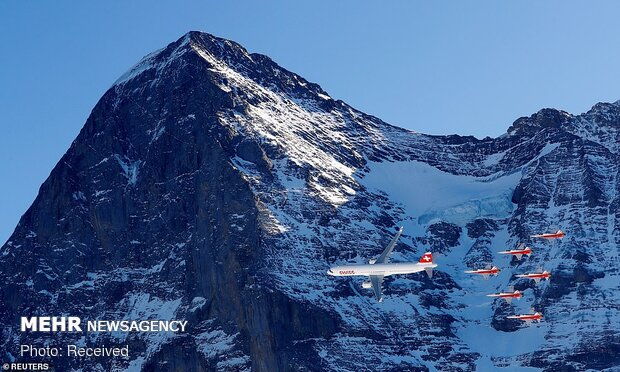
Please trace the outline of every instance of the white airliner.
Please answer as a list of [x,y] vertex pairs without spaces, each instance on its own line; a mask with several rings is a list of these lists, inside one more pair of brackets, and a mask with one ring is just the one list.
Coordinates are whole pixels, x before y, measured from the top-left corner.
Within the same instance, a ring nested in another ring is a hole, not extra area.
[[403,230],[402,226],[392,240],[382,253],[378,259],[371,259],[368,264],[335,266],[329,269],[327,273],[332,276],[366,276],[370,279],[362,283],[362,288],[372,288],[376,298],[380,303],[382,300],[382,285],[384,277],[397,274],[407,274],[419,272],[424,270],[432,278],[432,269],[438,266],[433,263],[432,253],[428,252],[424,254],[418,263],[409,262],[399,263],[389,263],[389,257]]

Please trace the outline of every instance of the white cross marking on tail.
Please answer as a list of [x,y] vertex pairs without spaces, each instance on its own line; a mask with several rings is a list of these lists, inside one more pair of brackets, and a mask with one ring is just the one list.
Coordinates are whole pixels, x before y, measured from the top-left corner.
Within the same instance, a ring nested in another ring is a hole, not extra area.
[[425,261],[430,261],[430,257],[428,256],[423,256],[423,258],[421,258]]

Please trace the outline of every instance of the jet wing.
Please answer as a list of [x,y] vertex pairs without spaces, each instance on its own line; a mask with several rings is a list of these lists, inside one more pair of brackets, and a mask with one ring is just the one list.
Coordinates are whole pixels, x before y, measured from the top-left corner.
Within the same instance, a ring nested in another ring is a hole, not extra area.
[[389,244],[382,253],[380,257],[374,262],[377,264],[385,263],[389,262],[389,257],[392,252],[392,251],[398,240],[403,231],[403,227],[400,227],[400,228]]
[[369,277],[371,282],[372,288],[377,301],[381,302],[382,300],[382,285],[384,277],[383,275],[370,275]]

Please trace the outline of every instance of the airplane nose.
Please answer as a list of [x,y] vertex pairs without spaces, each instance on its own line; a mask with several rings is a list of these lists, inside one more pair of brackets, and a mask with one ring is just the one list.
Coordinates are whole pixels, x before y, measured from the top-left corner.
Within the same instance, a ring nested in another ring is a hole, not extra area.
[[328,275],[333,276],[334,274],[332,270],[333,269],[329,269],[327,272]]

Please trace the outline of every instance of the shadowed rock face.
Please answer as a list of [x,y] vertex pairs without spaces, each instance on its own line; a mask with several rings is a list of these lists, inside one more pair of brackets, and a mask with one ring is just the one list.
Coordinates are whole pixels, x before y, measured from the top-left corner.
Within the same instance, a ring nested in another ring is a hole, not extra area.
[[[515,122],[506,135],[496,139],[455,136],[426,136],[394,127],[330,98],[320,87],[278,66],[266,56],[250,54],[237,43],[192,31],[164,49],[146,57],[112,86],[96,105],[78,137],[53,170],[0,254],[0,316],[2,361],[17,358],[19,344],[41,344],[130,345],[129,359],[55,357],[55,368],[171,370],[337,370],[341,368],[383,370],[474,370],[484,358],[498,366],[531,366],[549,370],[609,369],[618,362],[613,353],[619,346],[612,333],[618,318],[613,291],[618,241],[618,149],[620,110],[617,104],[598,104],[580,117],[548,108]],[[432,249],[440,266],[431,281],[424,275],[388,278],[384,287],[386,301],[378,306],[355,280],[336,280],[324,274],[331,263],[364,262],[380,253],[398,223],[406,226],[405,234],[395,249],[395,260],[417,261],[421,253]],[[188,332],[176,334],[19,333],[19,316],[64,314],[94,319],[188,319]],[[426,163],[455,182],[491,183],[518,174],[505,199],[511,209],[484,194],[481,200],[459,200],[444,206],[458,217],[408,207],[407,197],[428,198],[439,185],[421,185],[407,178],[408,165]],[[497,329],[495,343],[524,343],[521,325],[504,318],[524,308],[493,301],[486,318],[481,316],[482,291],[511,285],[526,293],[524,300],[545,313],[540,348],[508,354],[468,342],[466,334],[481,327]],[[499,263],[503,272],[494,288],[471,281],[462,271],[497,259],[495,252],[520,242],[535,244],[532,258]],[[538,286],[511,276],[544,265],[553,272],[551,283]],[[570,234],[560,243],[537,243],[528,239],[532,233],[552,230],[556,223]],[[383,165],[404,165],[378,188],[367,179]],[[408,182],[403,193],[389,191],[393,182]],[[421,214],[447,219],[419,222]],[[572,316],[579,320],[573,328],[565,326]]]

